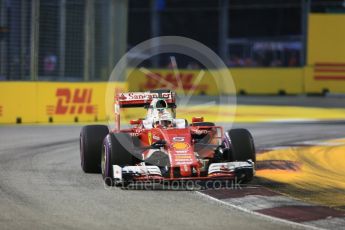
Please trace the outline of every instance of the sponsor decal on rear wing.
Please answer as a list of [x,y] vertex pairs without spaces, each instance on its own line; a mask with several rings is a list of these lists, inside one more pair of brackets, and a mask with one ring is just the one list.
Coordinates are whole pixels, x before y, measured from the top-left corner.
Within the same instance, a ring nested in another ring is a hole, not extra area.
[[173,92],[128,92],[126,93],[121,93],[117,94],[115,99],[117,103],[119,106],[124,108],[129,107],[141,107],[150,105],[151,101],[154,99],[163,99],[168,103],[169,107],[171,107],[175,106],[175,93]]

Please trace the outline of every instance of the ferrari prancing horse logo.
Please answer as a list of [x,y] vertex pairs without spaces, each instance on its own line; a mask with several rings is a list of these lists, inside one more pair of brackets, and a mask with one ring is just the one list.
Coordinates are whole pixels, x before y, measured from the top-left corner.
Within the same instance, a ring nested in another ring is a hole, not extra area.
[[148,132],[148,137],[149,145],[153,144],[152,143],[152,132]]

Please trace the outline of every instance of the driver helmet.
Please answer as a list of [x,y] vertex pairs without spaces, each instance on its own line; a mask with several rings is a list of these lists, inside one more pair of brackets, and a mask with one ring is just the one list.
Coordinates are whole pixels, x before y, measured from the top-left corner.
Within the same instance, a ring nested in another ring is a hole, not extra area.
[[154,103],[154,108],[158,110],[156,111],[163,112],[167,109],[168,109],[168,106],[166,101],[164,100],[157,100],[155,104]]
[[147,117],[154,117],[159,115],[157,114],[162,114],[166,112],[168,109],[168,105],[166,101],[162,99],[153,99],[149,106],[147,114]]
[[173,126],[173,118],[169,112],[164,112],[166,113],[160,114],[156,117],[154,119],[154,127],[159,127],[168,128]]

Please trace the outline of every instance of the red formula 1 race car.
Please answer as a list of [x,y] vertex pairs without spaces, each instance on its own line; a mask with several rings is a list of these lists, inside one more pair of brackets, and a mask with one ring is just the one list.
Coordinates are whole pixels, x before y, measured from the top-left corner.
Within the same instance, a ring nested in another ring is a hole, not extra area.
[[[255,173],[254,165],[256,160],[254,143],[251,135],[246,129],[234,129],[224,132],[222,127],[218,126],[211,122],[204,122],[203,117],[194,117],[189,125],[186,119],[176,119],[176,108],[175,93],[168,90],[156,90],[148,92],[133,92],[117,94],[115,100],[115,129],[110,131],[107,126],[93,125],[83,127],[80,137],[80,145],[81,167],[85,173],[96,173],[101,172],[105,183],[110,186],[117,185],[126,185],[138,182],[145,182],[166,183],[174,181],[203,181],[216,180],[227,181],[231,180],[248,181],[252,179]],[[130,121],[131,128],[120,129],[120,108],[134,108],[141,107],[147,110],[146,118]]]

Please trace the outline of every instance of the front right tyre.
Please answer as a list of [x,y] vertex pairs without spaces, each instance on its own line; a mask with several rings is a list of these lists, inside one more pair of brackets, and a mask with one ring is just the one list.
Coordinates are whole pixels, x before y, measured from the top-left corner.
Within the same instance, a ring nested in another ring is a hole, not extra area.
[[129,134],[123,133],[109,133],[105,138],[103,142],[101,160],[101,170],[103,179],[106,185],[111,186],[122,185],[114,182],[113,177],[113,165],[118,165],[121,167],[133,165],[133,157],[128,150],[133,146],[132,140]]

